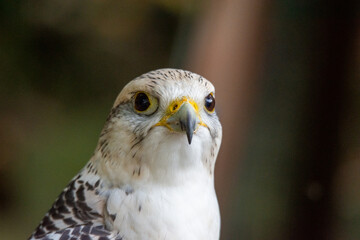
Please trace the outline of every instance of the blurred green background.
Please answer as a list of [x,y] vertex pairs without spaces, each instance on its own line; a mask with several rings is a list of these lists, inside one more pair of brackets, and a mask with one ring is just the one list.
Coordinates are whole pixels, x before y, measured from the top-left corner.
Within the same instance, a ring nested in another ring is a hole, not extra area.
[[359,8],[356,1],[277,1],[253,0],[199,1],[192,0],[110,1],[87,0],[83,1],[43,0],[36,1],[21,0],[17,1],[0,1],[0,231],[1,239],[27,239],[66,184],[85,164],[93,153],[101,129],[114,100],[121,89],[130,80],[147,71],[167,67],[183,68],[199,73],[214,83],[217,90],[217,110],[224,127],[223,143],[216,167],[216,185],[222,216],[222,239],[268,240],[273,239],[360,239],[360,27]]

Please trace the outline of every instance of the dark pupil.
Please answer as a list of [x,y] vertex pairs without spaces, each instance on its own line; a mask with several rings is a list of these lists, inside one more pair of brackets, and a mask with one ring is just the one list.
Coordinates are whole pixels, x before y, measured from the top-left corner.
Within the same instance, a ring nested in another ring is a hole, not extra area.
[[150,103],[149,99],[147,95],[143,93],[138,93],[140,94],[137,94],[135,101],[135,109],[139,111],[144,111],[148,109],[150,105]]
[[214,97],[210,94],[205,98],[205,108],[206,106],[207,110],[212,111],[214,109],[215,105],[215,101]]

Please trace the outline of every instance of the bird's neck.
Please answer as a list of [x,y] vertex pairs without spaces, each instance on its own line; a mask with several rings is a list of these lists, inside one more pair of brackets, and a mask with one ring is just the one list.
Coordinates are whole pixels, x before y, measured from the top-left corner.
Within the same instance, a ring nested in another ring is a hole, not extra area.
[[[114,134],[105,134],[100,139],[93,159],[94,165],[103,178],[108,180],[109,185],[118,186],[128,185],[137,186],[143,186],[147,184],[176,185],[183,184],[188,181],[192,182],[201,181],[213,181],[215,159],[218,148],[216,144],[209,138],[194,136],[192,143],[189,144],[185,135],[171,134],[159,131],[154,131],[147,135],[146,139],[132,144],[124,144],[127,135],[123,132],[119,131]],[[167,129],[162,130],[167,132]]]
[[[179,150],[179,152],[168,151],[165,153],[160,151],[148,155],[145,150],[143,156],[148,156],[148,158],[142,157],[141,160],[133,158],[131,154],[122,154],[119,156],[114,156],[111,158],[105,158],[100,152],[96,152],[92,160],[100,175],[107,180],[109,186],[116,187],[121,187],[129,185],[133,187],[151,185],[174,186],[184,185],[188,183],[195,184],[199,183],[200,184],[213,185],[214,178],[213,175],[213,167],[211,170],[206,162],[215,161],[201,152],[183,151]],[[117,159],[117,157],[122,157],[122,159]]]

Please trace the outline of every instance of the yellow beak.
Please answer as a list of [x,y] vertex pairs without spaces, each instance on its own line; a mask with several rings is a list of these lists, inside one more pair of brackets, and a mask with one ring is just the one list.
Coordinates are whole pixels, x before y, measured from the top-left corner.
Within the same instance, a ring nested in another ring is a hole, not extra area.
[[198,110],[198,106],[195,102],[184,97],[180,100],[176,100],[170,104],[166,113],[166,115],[154,126],[166,126],[169,130],[177,132],[185,132],[187,136],[188,142],[190,145],[192,140],[193,134],[197,129],[200,124],[206,126],[201,120]]

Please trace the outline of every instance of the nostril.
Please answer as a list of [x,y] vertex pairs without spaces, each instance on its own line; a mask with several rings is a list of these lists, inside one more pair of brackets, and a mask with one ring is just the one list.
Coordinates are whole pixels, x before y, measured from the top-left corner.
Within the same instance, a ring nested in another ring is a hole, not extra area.
[[180,127],[182,131],[184,131],[186,127],[185,125],[181,120],[180,123]]

